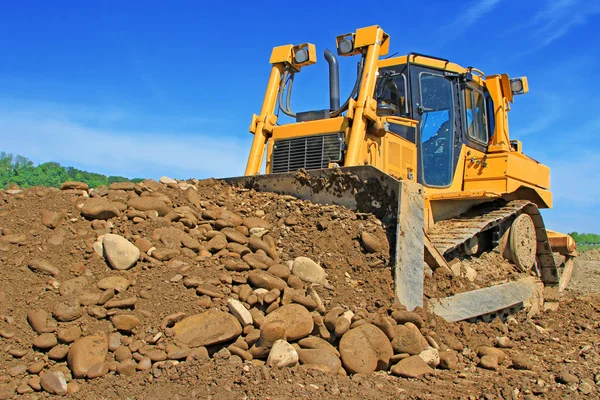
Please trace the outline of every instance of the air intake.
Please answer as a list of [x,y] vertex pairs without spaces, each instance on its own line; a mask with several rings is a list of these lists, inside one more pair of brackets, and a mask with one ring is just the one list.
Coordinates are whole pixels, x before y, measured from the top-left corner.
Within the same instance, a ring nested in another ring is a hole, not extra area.
[[295,171],[302,168],[307,169],[318,169],[327,168],[331,162],[341,162],[344,142],[342,134],[335,133],[330,134],[310,136],[288,139],[276,140],[273,147],[272,162],[272,172],[275,173]]

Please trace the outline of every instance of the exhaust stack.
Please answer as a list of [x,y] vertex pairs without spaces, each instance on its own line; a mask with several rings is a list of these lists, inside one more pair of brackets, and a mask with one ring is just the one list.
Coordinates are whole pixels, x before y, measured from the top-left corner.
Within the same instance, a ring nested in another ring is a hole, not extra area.
[[326,49],[324,53],[325,58],[329,65],[329,78],[330,100],[330,110],[338,110],[340,107],[340,99],[339,76],[339,67],[338,62],[336,57],[330,50]]

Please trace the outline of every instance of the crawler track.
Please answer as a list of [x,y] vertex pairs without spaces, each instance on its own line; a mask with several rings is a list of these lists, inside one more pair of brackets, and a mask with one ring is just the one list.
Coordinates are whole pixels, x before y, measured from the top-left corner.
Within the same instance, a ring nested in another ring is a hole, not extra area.
[[525,213],[532,218],[536,231],[538,269],[545,285],[552,286],[559,284],[559,278],[558,267],[555,262],[541,215],[536,205],[526,200],[520,200],[505,202],[500,200],[480,205],[475,207],[458,217],[441,221],[435,224],[427,233],[434,246],[440,253],[445,256],[476,235],[494,228],[505,222],[511,221],[520,214]]

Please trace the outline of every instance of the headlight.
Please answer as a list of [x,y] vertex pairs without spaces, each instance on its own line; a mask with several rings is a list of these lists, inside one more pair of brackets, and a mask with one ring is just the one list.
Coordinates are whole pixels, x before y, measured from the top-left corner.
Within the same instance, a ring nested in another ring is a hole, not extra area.
[[338,44],[338,52],[342,55],[348,54],[352,52],[354,49],[354,44],[351,38],[347,38],[340,40]]
[[511,82],[510,87],[511,85],[511,90],[515,93],[519,93],[523,91],[523,83],[521,79],[517,78],[516,79],[512,79]]
[[301,64],[307,62],[309,58],[309,54],[306,48],[301,48],[303,49],[297,49],[295,53],[294,60],[296,64]]

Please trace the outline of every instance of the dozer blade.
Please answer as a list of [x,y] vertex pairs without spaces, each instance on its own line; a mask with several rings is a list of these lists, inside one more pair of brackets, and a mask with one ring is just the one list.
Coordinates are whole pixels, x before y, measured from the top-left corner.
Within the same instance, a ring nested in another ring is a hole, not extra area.
[[227,178],[221,179],[229,183],[262,192],[272,192],[289,195],[315,203],[327,205],[340,205],[358,212],[374,214],[386,227],[390,244],[393,243],[391,257],[394,268],[395,292],[396,299],[409,310],[423,306],[424,252],[424,203],[422,186],[414,182],[406,180],[398,180],[371,166],[357,166],[331,169],[311,170],[300,170],[295,172]]
[[521,307],[534,295],[535,283],[532,278],[525,278],[520,280],[486,288],[470,291],[439,299],[430,299],[428,304],[436,315],[440,316],[449,322],[454,322],[464,320],[495,313],[499,311],[514,307]]

